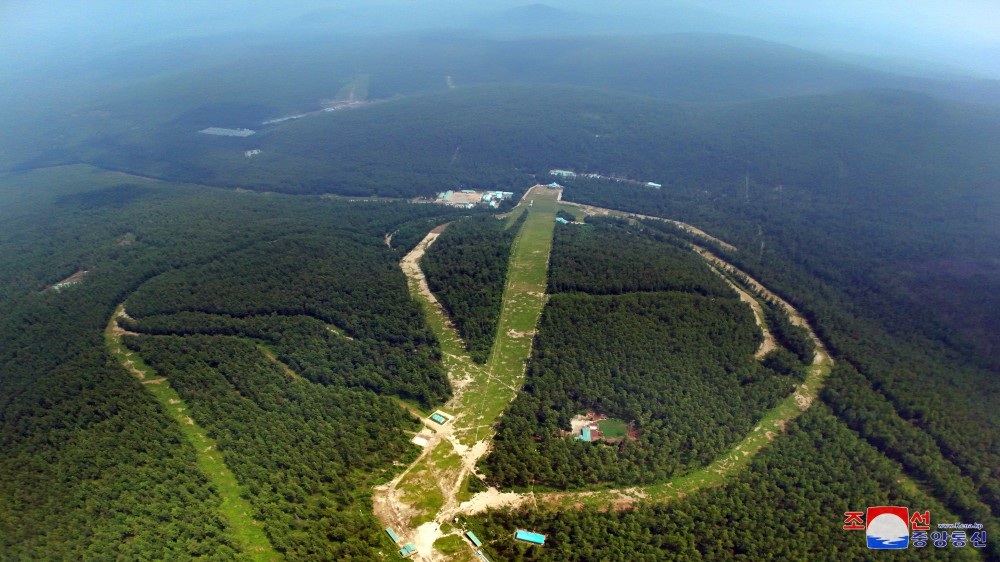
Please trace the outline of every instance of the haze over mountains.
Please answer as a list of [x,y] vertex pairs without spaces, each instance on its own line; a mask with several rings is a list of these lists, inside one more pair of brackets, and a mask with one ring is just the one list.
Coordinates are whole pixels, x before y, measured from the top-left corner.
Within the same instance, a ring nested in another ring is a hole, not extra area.
[[[626,10],[614,17],[586,5],[559,8],[544,3],[463,11],[446,3],[425,7],[397,6],[415,18],[380,18],[378,7],[315,7],[298,15],[254,10],[216,27],[241,24],[247,33],[211,35],[204,22],[189,22],[194,39],[169,38],[184,20],[166,16],[160,41],[126,47],[93,46],[98,56],[67,59],[72,72],[26,83],[0,94],[11,111],[4,113],[6,135],[0,139],[0,169],[15,170],[82,162],[148,176],[216,185],[302,193],[430,195],[449,183],[475,183],[486,175],[512,189],[555,164],[659,179],[677,186],[737,186],[745,174],[758,186],[780,186],[833,201],[844,196],[858,205],[902,205],[917,220],[951,221],[972,214],[978,219],[959,225],[979,248],[989,244],[1000,205],[995,182],[1000,82],[964,77],[919,76],[888,71],[753,37],[713,33],[617,34],[624,30],[648,31],[653,22],[637,23],[639,12]],[[712,21],[713,11],[675,3],[656,11],[655,22],[672,21],[666,29],[734,29],[750,16],[738,11]],[[351,85],[370,105],[361,109],[267,125],[263,121],[316,111]],[[220,139],[194,133],[209,127],[249,128],[258,133],[245,139]],[[528,150],[525,139],[548,139],[541,147]],[[403,30],[427,25],[454,30]],[[259,149],[264,154],[249,160],[242,153]]]
[[[408,202],[472,187],[514,192],[504,211],[555,167],[627,180],[560,177],[562,201],[683,220],[733,245],[714,249],[802,312],[837,362],[827,388],[778,449],[766,449],[745,480],[714,490],[744,523],[785,511],[798,521],[840,512],[842,501],[921,501],[1000,530],[1000,41],[992,2],[16,2],[0,7],[0,557],[5,549],[30,557],[46,552],[105,559],[114,549],[159,559],[177,552],[240,555],[176,430],[162,414],[164,431],[147,442],[140,421],[159,408],[103,348],[101,331],[125,300],[135,316],[122,325],[155,335],[135,336],[147,355],[190,375],[187,400],[228,393],[233,405],[259,390],[278,423],[241,433],[240,406],[197,409],[199,423],[209,419],[223,446],[228,435],[257,447],[230,446],[228,460],[264,511],[270,538],[290,558],[318,558],[329,546],[345,557],[374,553],[385,539],[370,513],[371,487],[416,456],[402,431],[416,428],[397,400],[409,407],[440,408],[453,391],[440,360],[440,343],[407,291],[399,261],[429,230],[475,211]],[[621,260],[586,260],[610,245],[669,269],[690,268],[728,292],[714,273],[664,224],[582,223],[562,206],[553,253],[563,252],[560,284],[602,279],[593,307],[590,295],[568,295],[543,329],[566,334],[542,349],[543,360],[577,347],[605,395],[619,391],[614,375],[630,358],[628,333],[600,356],[569,327],[578,309],[592,311],[590,336],[602,341],[602,314],[613,311],[623,332],[635,325],[631,314],[669,316],[701,296],[628,296],[633,307],[616,308],[616,292],[634,293],[640,273],[621,267]],[[676,519],[662,513],[578,514],[572,536],[606,516],[650,549],[642,552],[699,552],[706,560],[768,552],[753,530],[722,522],[728,515],[676,501]],[[444,278],[457,279],[449,302],[459,323],[499,314],[508,257],[516,236],[484,214],[455,229]],[[780,361],[757,365],[745,340],[717,374],[768,385],[737,427],[693,402],[684,418],[696,444],[704,415],[736,441],[792,381],[770,379]],[[315,418],[287,405],[302,400],[323,412],[323,399],[372,414],[356,435],[323,425],[320,442],[337,435],[336,448],[285,438]],[[179,523],[165,539],[147,533],[158,512],[138,509],[133,492],[157,481],[155,507],[175,506],[178,488],[198,490],[198,523]],[[523,466],[549,466],[549,459],[518,457],[517,445],[492,460],[493,484],[535,486]],[[636,482],[615,460],[617,448],[594,448],[588,458],[609,462],[585,478],[549,478],[561,486]],[[750,312],[734,302],[698,312],[704,325],[757,334]],[[149,463],[113,490],[81,451],[94,450],[103,467],[131,467],[137,454]],[[563,437],[558,428],[540,434],[528,406],[510,431],[528,445]],[[579,415],[538,372],[538,411]],[[734,536],[704,545],[692,537],[685,508]],[[477,267],[491,283],[491,301],[461,310],[463,302],[486,294],[464,268]],[[521,517],[569,542],[544,510],[496,517]],[[674,476],[642,464],[643,446],[629,452],[645,483]],[[256,382],[234,393],[221,376],[255,371]],[[785,550],[814,551],[820,539],[779,537]],[[278,456],[295,459],[296,451],[323,451],[299,466],[276,456],[271,437],[287,445]],[[477,358],[485,361],[495,324],[478,327]],[[620,406],[643,422],[651,408],[623,394]],[[667,546],[641,521],[671,521]],[[840,554],[851,551],[844,537],[818,534]],[[279,355],[310,381],[285,380]],[[639,435],[673,440],[670,423]],[[688,467],[706,463],[723,450],[721,440]],[[93,518],[112,496],[115,521]],[[349,448],[355,442],[364,470],[351,472]],[[53,287],[77,274],[76,292],[59,293]],[[856,454],[865,468],[841,479],[831,467],[848,472]],[[595,547],[591,559],[632,560]],[[128,439],[111,440],[121,411]],[[543,450],[571,454],[570,440]],[[153,477],[167,470],[178,483],[163,483]],[[596,543],[616,541],[615,533],[597,533]],[[496,238],[489,254],[478,237]]]

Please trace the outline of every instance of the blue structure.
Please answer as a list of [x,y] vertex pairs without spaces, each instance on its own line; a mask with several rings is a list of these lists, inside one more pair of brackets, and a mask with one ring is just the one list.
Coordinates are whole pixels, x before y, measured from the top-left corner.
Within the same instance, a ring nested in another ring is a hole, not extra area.
[[575,440],[579,440],[587,442],[591,442],[592,438],[591,427],[584,427],[582,430],[581,435],[573,437]]
[[412,544],[406,544],[401,550],[400,548],[399,554],[404,557],[406,557],[412,554],[416,551],[416,547]]
[[386,528],[385,531],[394,543],[398,543],[399,542],[399,538],[398,537],[391,528]]
[[515,539],[543,546],[547,536],[540,534],[524,530],[518,530],[515,534]]
[[430,419],[435,422],[442,425],[446,423],[447,420],[442,416],[439,414],[435,413],[430,416]]
[[558,217],[557,216],[556,221],[562,224],[569,224],[569,221],[564,218],[560,217]]
[[476,547],[481,547],[482,543],[475,534],[471,531],[466,531],[466,535],[470,540]]

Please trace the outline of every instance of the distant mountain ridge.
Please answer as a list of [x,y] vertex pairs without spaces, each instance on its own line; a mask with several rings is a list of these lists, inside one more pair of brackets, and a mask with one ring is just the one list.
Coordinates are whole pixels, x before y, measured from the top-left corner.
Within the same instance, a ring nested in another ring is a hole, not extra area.
[[[462,32],[427,32],[370,39],[334,39],[318,33],[267,47],[217,47],[211,64],[171,65],[171,72],[148,73],[149,61],[161,60],[170,44],[159,44],[146,50],[119,53],[117,60],[105,60],[131,79],[115,83],[115,89],[79,99],[69,93],[89,90],[64,86],[57,91],[35,93],[30,97],[0,92],[8,111],[1,118],[9,134],[0,139],[0,169],[22,169],[81,160],[78,152],[95,138],[121,148],[147,143],[144,132],[173,123],[176,135],[218,125],[223,117],[228,126],[255,129],[263,120],[319,109],[319,99],[328,98],[361,73],[370,75],[369,100],[389,99],[473,85],[519,84],[580,86],[643,96],[663,101],[693,103],[725,103],[882,89],[910,91],[963,101],[1000,106],[1000,82],[930,79],[886,73],[796,48],[742,36],[701,34],[679,34],[632,37],[599,36],[544,36],[507,40],[478,37]],[[514,14],[542,14],[552,18],[575,17],[573,13],[553,12],[545,7],[531,6]],[[214,84],[194,99],[189,93],[204,84]],[[90,79],[103,83],[107,75],[96,73]],[[223,115],[212,108],[236,108]],[[188,116],[203,116],[197,124]],[[231,117],[245,115],[244,123]]]
[[512,32],[529,33],[537,33],[541,32],[558,33],[570,30],[578,33],[599,30],[599,19],[588,14],[556,8],[543,3],[533,3],[503,10],[486,18],[479,24],[495,33],[508,33]]

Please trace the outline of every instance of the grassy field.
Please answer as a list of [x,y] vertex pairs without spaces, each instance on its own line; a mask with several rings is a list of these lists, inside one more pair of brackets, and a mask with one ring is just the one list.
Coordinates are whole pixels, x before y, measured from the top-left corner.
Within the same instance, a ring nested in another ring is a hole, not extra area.
[[122,310],[120,305],[105,330],[105,344],[115,358],[132,372],[143,376],[143,386],[161,405],[171,418],[177,422],[188,444],[194,448],[198,466],[214,487],[221,500],[219,510],[228,524],[230,530],[251,559],[262,561],[282,560],[280,554],[274,550],[263,528],[263,523],[254,518],[255,511],[247,500],[242,497],[243,490],[217,450],[215,441],[189,416],[187,406],[165,378],[143,362],[140,356],[124,347],[118,335],[113,330],[118,316]]
[[[459,436],[464,443],[472,444],[479,440],[492,438],[492,425],[514,397],[520,386],[531,350],[533,336],[546,300],[547,270],[555,222],[555,191],[535,190],[525,200],[534,202],[528,209],[529,215],[513,244],[497,335],[490,358],[486,366],[486,380],[468,386],[463,397],[465,418],[462,425],[468,429]],[[507,220],[517,220],[513,215]]]
[[606,439],[614,439],[626,437],[628,430],[628,423],[622,420],[613,418],[598,421],[598,425],[599,429],[603,434]]

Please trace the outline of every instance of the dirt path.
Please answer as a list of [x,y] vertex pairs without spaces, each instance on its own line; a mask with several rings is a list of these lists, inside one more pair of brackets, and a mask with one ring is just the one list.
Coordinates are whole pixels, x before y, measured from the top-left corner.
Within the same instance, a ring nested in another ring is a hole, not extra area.
[[294,380],[304,380],[299,374],[295,372],[286,364],[280,360],[274,352],[263,344],[257,344],[256,346],[266,358],[278,367],[285,375]]
[[[420,441],[425,443],[418,458],[390,482],[376,488],[372,499],[376,516],[406,542],[413,542],[424,561],[446,559],[434,550],[434,543],[443,537],[462,533],[458,527],[445,533],[441,526],[459,515],[529,504],[578,509],[587,505],[624,510],[640,501],[669,501],[723,482],[729,475],[747,466],[758,450],[782,433],[788,422],[812,405],[833,360],[800,313],[752,278],[703,247],[692,246],[752,309],[765,338],[755,355],[759,358],[778,345],[766,325],[759,297],[776,302],[786,310],[794,323],[806,327],[817,346],[817,354],[804,382],[774,408],[765,412],[759,424],[740,442],[709,465],[661,484],[612,490],[532,494],[487,490],[459,502],[460,489],[467,476],[475,473],[476,462],[488,452],[492,437],[492,424],[520,388],[520,379],[509,380],[495,376],[494,368],[516,358],[522,362],[530,355],[530,337],[537,324],[523,324],[516,329],[503,323],[504,314],[518,314],[527,299],[534,299],[540,311],[545,299],[543,274],[534,284],[508,279],[497,342],[487,366],[474,365],[462,348],[460,339],[429,287],[419,265],[420,259],[443,228],[430,232],[400,263],[410,282],[411,291],[426,304],[431,324],[442,343],[443,360],[456,394],[443,408],[455,416],[443,426],[424,417]],[[554,211],[547,231],[537,230],[534,236],[549,236],[545,249],[534,249],[535,237],[526,235],[523,227],[512,251],[511,278],[528,268],[527,257],[548,260]],[[736,248],[682,222],[585,206],[588,214],[665,220],[701,238],[712,241],[726,248]],[[554,204],[559,195],[532,189],[524,196],[551,198]],[[519,346],[516,355],[506,355],[502,345]],[[459,554],[448,559],[475,559],[471,553]],[[538,212],[538,200],[529,212]]]
[[432,230],[419,242],[415,248],[404,257],[400,264],[403,271],[407,278],[417,283],[421,295],[444,313],[441,305],[429,288],[426,278],[420,266],[420,262],[427,250],[444,230],[448,226],[445,224]]
[[698,237],[714,242],[729,251],[733,252],[738,251],[736,247],[697,228],[689,224],[680,221],[658,217],[598,207],[578,203],[562,201],[562,205],[574,207],[582,210],[585,214],[595,216],[607,216],[623,218],[629,218],[653,220],[669,223]]
[[[460,534],[462,529],[441,530],[467,507],[460,500],[462,487],[480,459],[488,452],[493,434],[493,424],[519,390],[531,349],[532,337],[545,302],[545,280],[555,221],[557,191],[530,189],[521,202],[519,212],[530,212],[512,246],[508,279],[505,285],[496,341],[486,365],[473,364],[452,324],[428,286],[419,265],[420,259],[445,226],[434,229],[400,263],[408,279],[411,292],[424,306],[428,321],[441,343],[443,364],[448,372],[454,395],[438,412],[451,417],[444,425],[423,417],[418,441],[424,448],[417,459],[392,481],[373,489],[374,512],[383,524],[394,529],[403,543],[412,543],[425,560],[441,560],[445,557],[434,550],[434,543],[443,537]],[[450,556],[449,560],[475,559],[474,550]]]
[[832,358],[829,354],[825,345],[815,332],[804,316],[787,302],[769,290],[756,280],[729,263],[720,258],[707,249],[697,246],[693,246],[694,251],[713,264],[743,280],[749,289],[763,298],[776,303],[787,313],[791,322],[796,325],[806,329],[816,346],[813,364],[819,364],[825,361],[832,363]]
[[777,340],[767,326],[763,310],[758,300],[751,295],[745,290],[730,280],[723,272],[718,269],[718,266],[713,264],[711,268],[717,274],[738,294],[741,301],[748,303],[752,310],[755,318],[755,322],[761,330],[763,336],[763,340],[755,354],[755,358],[760,359],[767,355],[771,351],[778,347]]

